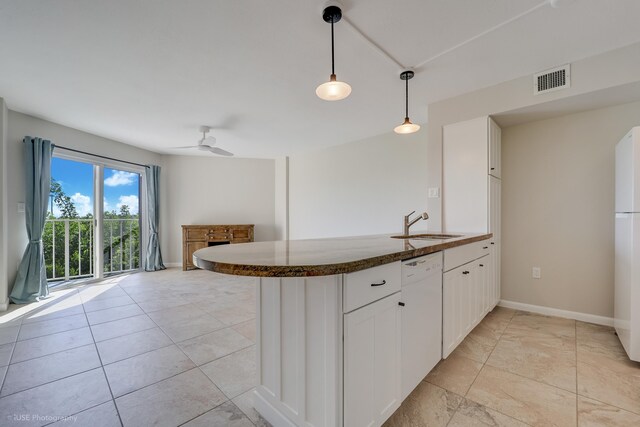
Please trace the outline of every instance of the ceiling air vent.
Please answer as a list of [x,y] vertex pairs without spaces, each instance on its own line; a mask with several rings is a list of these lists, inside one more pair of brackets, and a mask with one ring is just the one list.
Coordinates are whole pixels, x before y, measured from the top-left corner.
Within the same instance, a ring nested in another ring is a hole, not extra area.
[[538,73],[534,74],[533,78],[534,90],[534,95],[550,92],[570,87],[570,65],[569,64],[558,67]]

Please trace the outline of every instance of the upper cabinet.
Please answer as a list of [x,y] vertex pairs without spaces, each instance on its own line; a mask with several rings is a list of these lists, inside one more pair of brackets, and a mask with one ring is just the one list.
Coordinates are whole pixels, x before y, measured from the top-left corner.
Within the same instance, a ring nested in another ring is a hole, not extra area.
[[443,222],[444,230],[450,232],[493,232],[498,230],[497,223],[499,216],[499,194],[495,193],[496,185],[492,183],[490,178],[501,179],[501,130],[490,117],[485,116],[478,118],[445,126],[443,130]]
[[501,178],[501,129],[489,116],[488,121],[489,159],[489,167],[488,174],[497,178]]

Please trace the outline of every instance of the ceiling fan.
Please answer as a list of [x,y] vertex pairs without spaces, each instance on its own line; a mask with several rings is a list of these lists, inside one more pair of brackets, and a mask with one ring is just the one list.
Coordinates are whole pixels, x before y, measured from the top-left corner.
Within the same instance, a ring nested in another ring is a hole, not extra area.
[[233,156],[233,153],[227,151],[215,146],[216,142],[216,138],[212,136],[207,136],[207,133],[212,129],[208,126],[200,126],[199,130],[202,134],[202,138],[199,140],[197,145],[184,146],[180,147],[173,147],[179,149],[194,148],[201,151],[208,151],[214,154],[225,156]]

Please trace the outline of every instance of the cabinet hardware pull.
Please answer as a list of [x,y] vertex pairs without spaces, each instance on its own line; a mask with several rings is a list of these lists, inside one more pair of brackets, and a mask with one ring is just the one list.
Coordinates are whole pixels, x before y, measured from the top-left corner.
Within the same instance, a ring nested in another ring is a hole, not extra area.
[[484,246],[483,249],[488,249],[488,246]]
[[403,302],[398,302],[398,305],[404,307],[405,305],[405,303]]
[[371,285],[372,287],[377,286],[381,286],[386,284],[386,280],[384,280],[380,283],[372,283]]
[[496,243],[494,242],[489,243],[492,245],[493,245]]
[[469,271],[463,271],[462,273],[466,275],[467,274],[469,274]]
[[492,167],[491,170],[495,170],[495,167]]
[[484,267],[484,264],[479,264],[480,267]]

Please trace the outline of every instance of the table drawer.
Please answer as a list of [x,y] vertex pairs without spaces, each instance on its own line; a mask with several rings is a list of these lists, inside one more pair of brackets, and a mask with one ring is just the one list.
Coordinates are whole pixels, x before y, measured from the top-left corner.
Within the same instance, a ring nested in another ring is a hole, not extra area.
[[401,289],[401,262],[395,262],[352,273],[347,273],[343,275],[343,294],[344,298],[343,305],[343,311],[346,313],[389,295],[393,294]]

